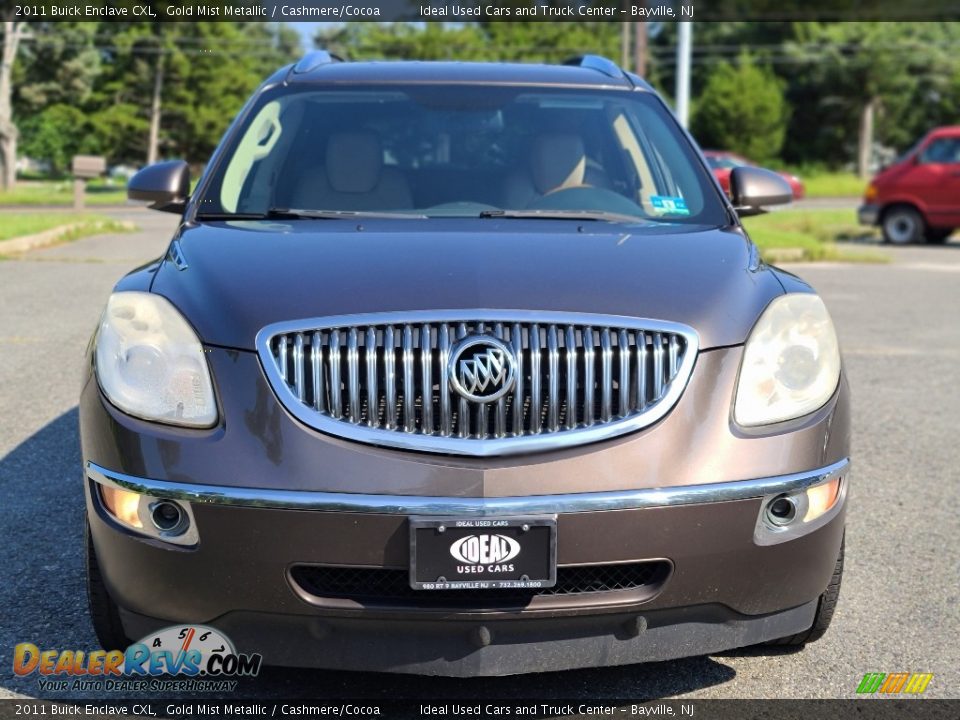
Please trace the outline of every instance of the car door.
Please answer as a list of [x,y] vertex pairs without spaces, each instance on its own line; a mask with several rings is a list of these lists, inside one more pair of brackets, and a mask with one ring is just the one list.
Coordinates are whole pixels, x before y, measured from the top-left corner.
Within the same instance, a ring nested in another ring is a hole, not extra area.
[[914,166],[904,179],[904,183],[911,194],[924,200],[927,224],[933,227],[960,227],[960,132],[955,134],[935,136],[922,147],[917,154]]

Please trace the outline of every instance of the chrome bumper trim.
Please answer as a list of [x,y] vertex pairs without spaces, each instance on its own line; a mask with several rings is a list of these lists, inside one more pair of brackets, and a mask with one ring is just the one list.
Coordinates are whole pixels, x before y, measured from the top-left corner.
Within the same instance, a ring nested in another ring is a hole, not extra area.
[[511,497],[441,497],[315,492],[191,484],[141,478],[106,469],[91,462],[86,463],[86,475],[95,482],[157,497],[193,502],[264,508],[407,515],[449,515],[470,516],[572,513],[658,507],[742,500],[801,490],[847,472],[850,459],[845,459],[828,466],[805,472],[759,479],[674,487],[605,492]]

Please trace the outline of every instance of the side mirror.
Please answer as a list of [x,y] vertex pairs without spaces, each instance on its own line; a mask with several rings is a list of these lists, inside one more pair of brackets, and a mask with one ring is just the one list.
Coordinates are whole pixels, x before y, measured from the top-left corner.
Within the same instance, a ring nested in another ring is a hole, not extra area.
[[182,213],[190,193],[190,173],[188,164],[183,159],[152,164],[142,169],[130,179],[127,190],[128,198],[132,200],[147,201],[150,208],[167,212]]
[[732,169],[730,180],[730,191],[732,201],[740,217],[765,213],[764,207],[772,205],[786,204],[793,201],[793,192],[789,183],[777,173],[762,168],[742,166]]

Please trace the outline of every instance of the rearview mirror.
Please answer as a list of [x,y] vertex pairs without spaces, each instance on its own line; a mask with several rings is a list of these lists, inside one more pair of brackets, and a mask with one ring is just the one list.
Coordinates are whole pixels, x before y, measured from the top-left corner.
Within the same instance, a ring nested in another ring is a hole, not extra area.
[[183,159],[152,164],[142,169],[130,179],[127,190],[128,198],[132,200],[147,201],[150,208],[166,212],[183,213],[190,191],[190,173],[188,164]]
[[793,192],[789,183],[777,173],[762,168],[744,166],[733,168],[730,178],[731,199],[740,217],[764,213],[766,206],[791,203],[793,199]]

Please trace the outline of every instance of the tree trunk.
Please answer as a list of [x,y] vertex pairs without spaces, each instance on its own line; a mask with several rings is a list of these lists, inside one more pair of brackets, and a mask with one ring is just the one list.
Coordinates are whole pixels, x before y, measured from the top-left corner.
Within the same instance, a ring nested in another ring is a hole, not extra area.
[[152,164],[156,162],[158,158],[158,151],[159,133],[161,117],[161,104],[164,75],[164,56],[162,52],[158,55],[155,75],[155,79],[152,99],[148,145],[147,165]]
[[872,97],[864,106],[861,113],[858,149],[858,173],[860,178],[868,181],[871,175],[870,168],[871,163],[874,133],[874,118],[877,99]]
[[12,70],[24,24],[5,20],[3,24],[4,39],[0,61],[0,189],[9,190],[14,187],[16,176],[16,159],[18,131],[12,120]]

